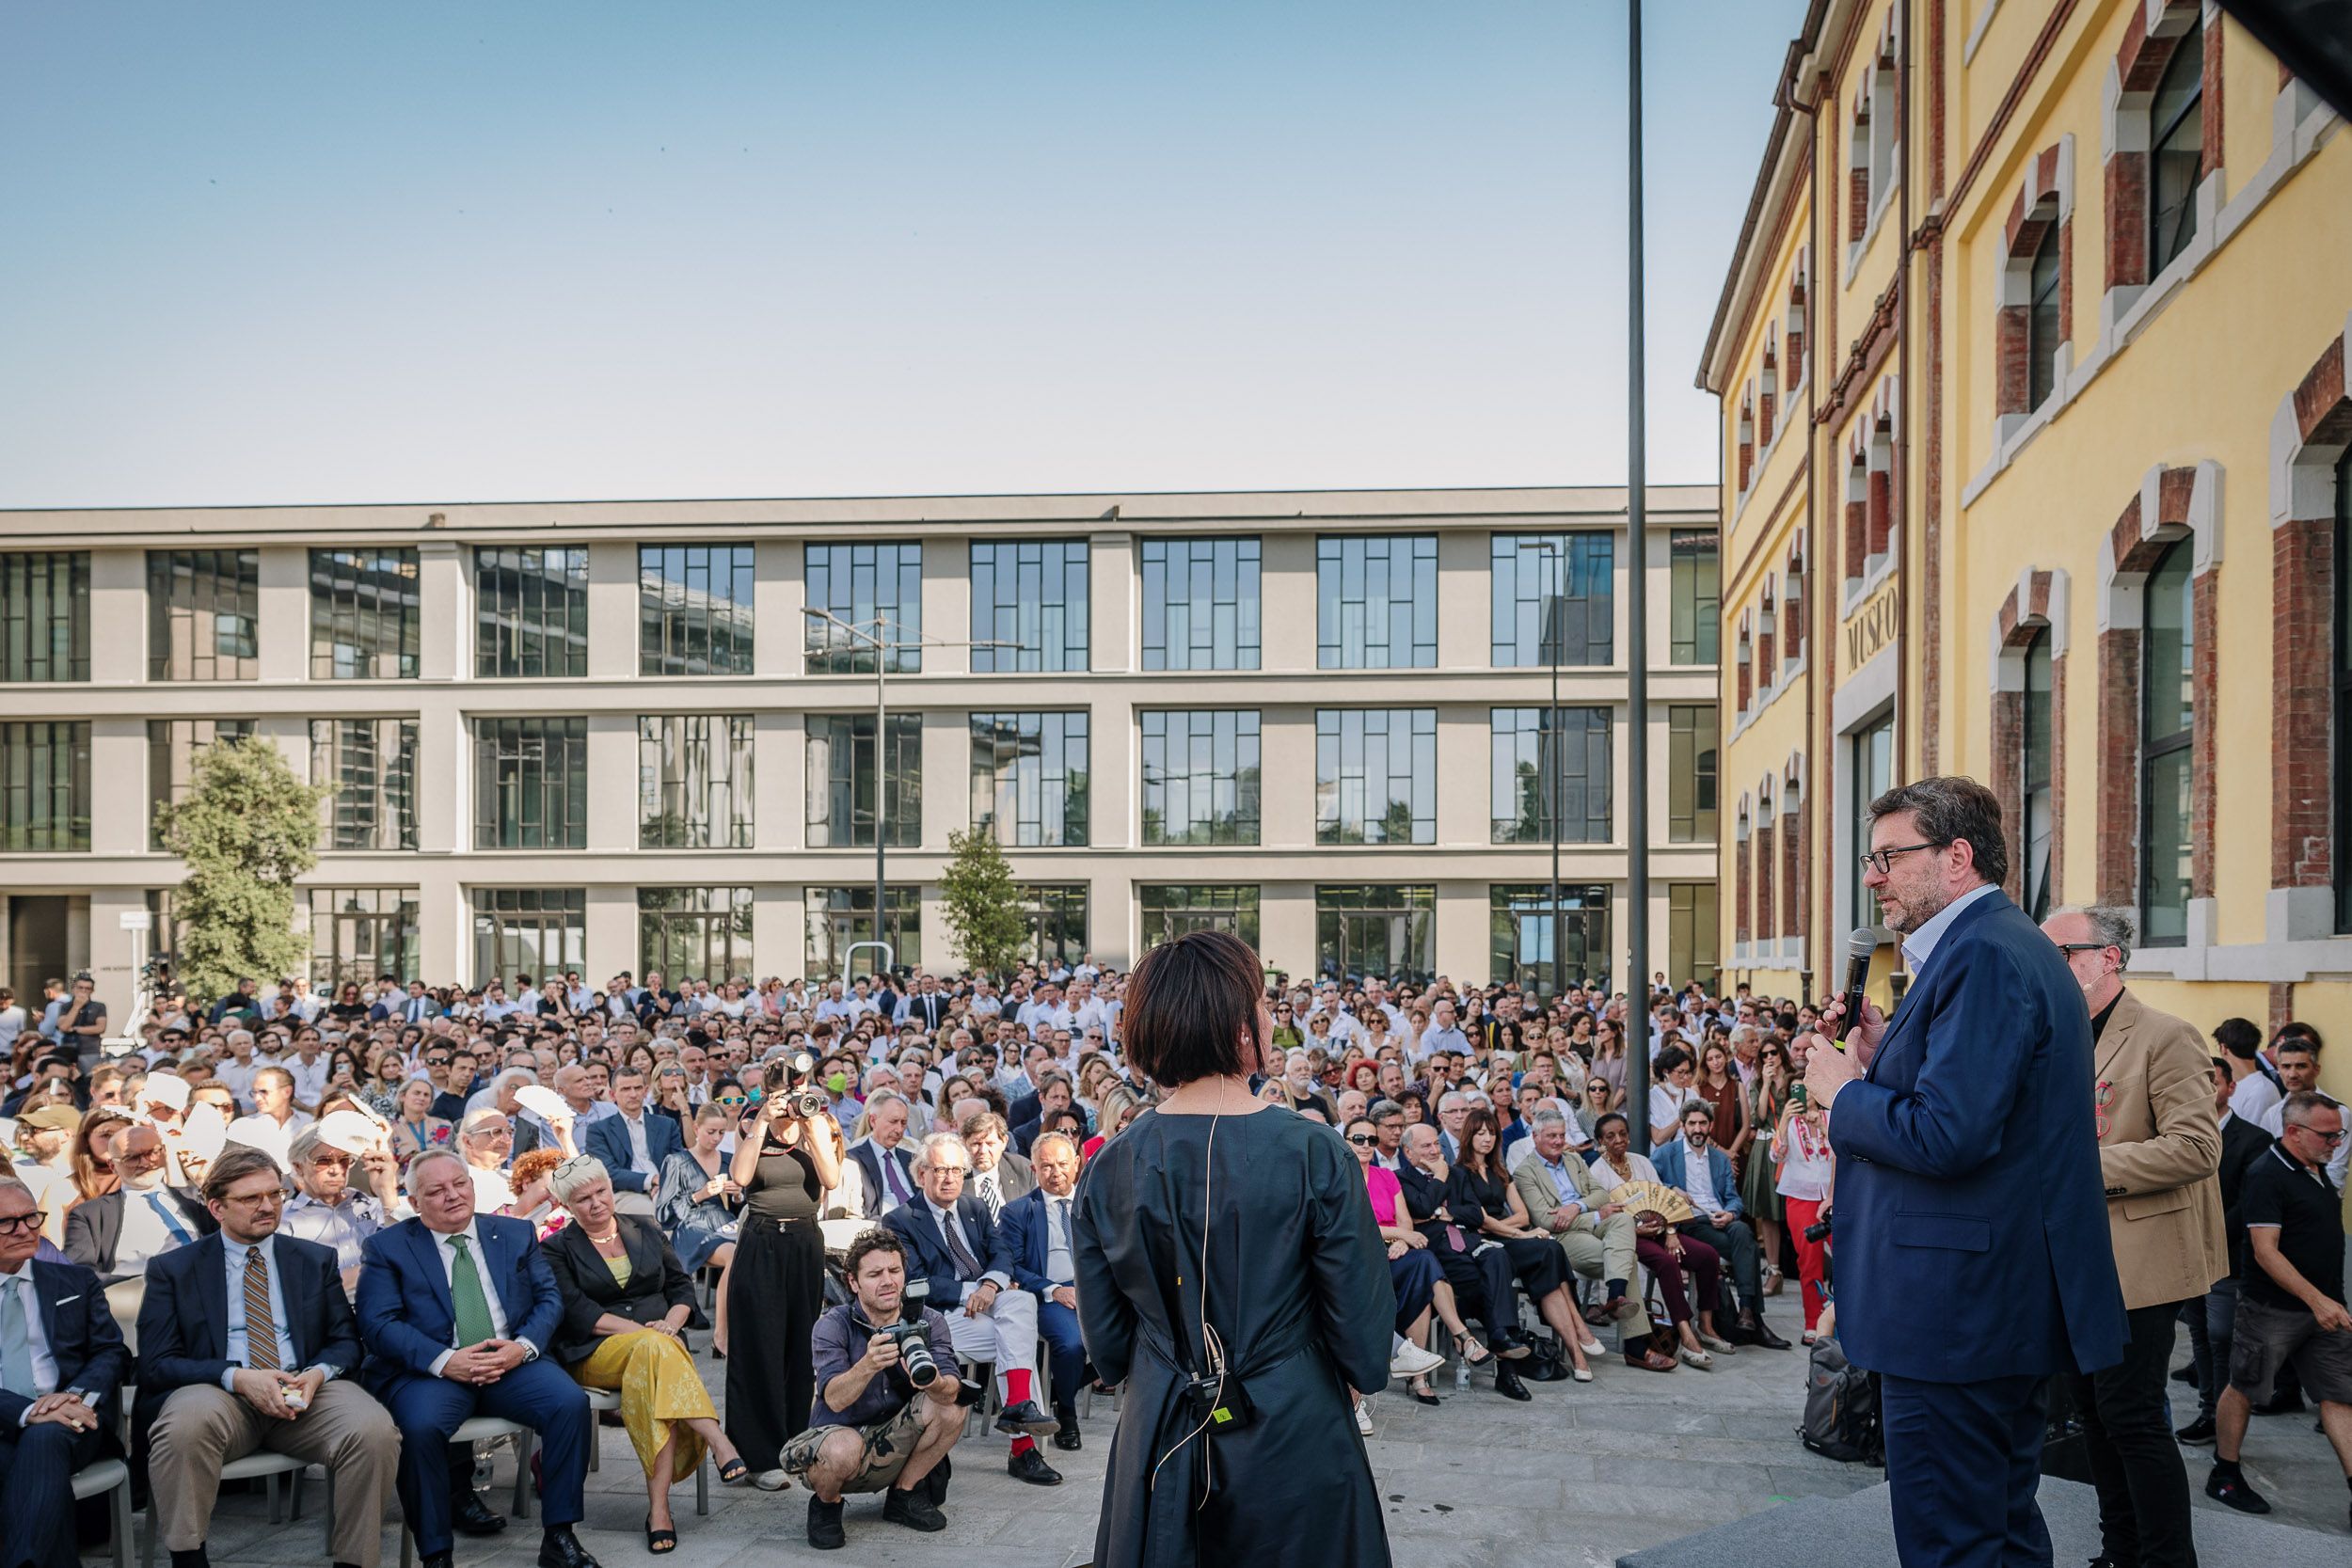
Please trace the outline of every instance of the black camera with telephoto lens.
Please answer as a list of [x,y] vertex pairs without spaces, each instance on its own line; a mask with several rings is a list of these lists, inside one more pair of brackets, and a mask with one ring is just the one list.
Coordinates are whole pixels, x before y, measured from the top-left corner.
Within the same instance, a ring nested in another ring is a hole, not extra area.
[[829,1114],[833,1102],[825,1091],[811,1082],[815,1065],[811,1057],[804,1052],[770,1062],[765,1069],[763,1095],[768,1103],[781,1103],[785,1114],[806,1121]]
[[899,1322],[876,1330],[873,1338],[888,1339],[897,1344],[900,1354],[899,1366],[915,1389],[928,1388],[938,1377],[941,1370],[929,1343],[924,1317],[929,1296],[929,1281],[918,1279],[909,1281],[902,1293]]

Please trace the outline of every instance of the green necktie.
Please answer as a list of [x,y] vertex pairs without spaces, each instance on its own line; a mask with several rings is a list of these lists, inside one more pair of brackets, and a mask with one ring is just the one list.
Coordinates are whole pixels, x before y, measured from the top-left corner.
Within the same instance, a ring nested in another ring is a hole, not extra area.
[[465,1235],[457,1233],[447,1240],[455,1256],[455,1264],[452,1271],[451,1287],[458,1348],[469,1348],[495,1337],[494,1320]]

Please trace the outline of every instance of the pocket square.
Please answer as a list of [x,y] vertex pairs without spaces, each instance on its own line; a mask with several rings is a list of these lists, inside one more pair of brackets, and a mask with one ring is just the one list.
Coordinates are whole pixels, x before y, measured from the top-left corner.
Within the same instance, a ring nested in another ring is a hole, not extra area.
[[59,1298],[53,1306],[59,1307],[70,1305],[84,1298],[79,1294]]

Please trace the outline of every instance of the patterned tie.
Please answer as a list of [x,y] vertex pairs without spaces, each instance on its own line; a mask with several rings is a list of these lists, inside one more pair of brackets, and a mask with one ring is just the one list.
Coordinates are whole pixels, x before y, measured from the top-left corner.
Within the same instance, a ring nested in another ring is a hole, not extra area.
[[958,1267],[960,1279],[975,1278],[982,1272],[979,1264],[961,1237],[953,1211],[949,1210],[939,1218],[940,1227]]
[[992,1223],[998,1221],[1001,1213],[1001,1198],[997,1187],[995,1172],[990,1171],[981,1174],[978,1179],[979,1195],[988,1210]]
[[32,1363],[28,1322],[23,1294],[30,1283],[28,1272],[21,1268],[17,1275],[0,1280],[0,1389],[28,1399],[37,1394]]
[[461,1233],[448,1237],[448,1243],[456,1257],[452,1272],[451,1290],[458,1348],[474,1346],[494,1337],[496,1329],[467,1236]]
[[268,1371],[282,1369],[270,1299],[268,1266],[259,1246],[247,1247],[243,1275],[245,1320],[247,1340],[246,1364],[250,1369]]
[[887,1186],[894,1200],[898,1203],[908,1202],[909,1196],[894,1150],[877,1150],[879,1161],[884,1174]]

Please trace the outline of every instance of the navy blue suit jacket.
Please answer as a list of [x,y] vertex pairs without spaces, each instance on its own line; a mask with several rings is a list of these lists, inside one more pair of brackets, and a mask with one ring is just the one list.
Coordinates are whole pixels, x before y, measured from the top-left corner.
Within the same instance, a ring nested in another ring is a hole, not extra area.
[[[173,1389],[197,1384],[218,1386],[228,1368],[229,1306],[224,1241],[215,1233],[151,1259],[146,1267],[146,1289],[138,1318],[137,1396],[133,1423],[143,1447],[146,1431]],[[363,1356],[356,1317],[342,1287],[335,1250],[280,1232],[270,1246],[292,1345],[279,1346],[280,1361],[292,1372],[325,1364],[342,1376],[356,1372]]]
[[[919,1192],[913,1200],[891,1211],[882,1223],[905,1242],[909,1257],[907,1272],[910,1281],[919,1276],[928,1280],[931,1289],[927,1306],[945,1312],[961,1301],[964,1283],[971,1283],[961,1275],[941,1227],[931,1214],[928,1198]],[[979,1199],[967,1192],[958,1197],[955,1212],[971,1252],[984,1270],[1010,1273],[1003,1267],[997,1232]]]
[[[616,1191],[644,1192],[646,1176],[630,1168],[631,1149],[623,1117],[610,1115],[587,1126],[584,1150],[606,1164]],[[648,1104],[644,1113],[644,1134],[656,1175],[671,1153],[682,1151],[685,1146],[676,1119]]]
[[[1738,1181],[1727,1153],[1710,1141],[1708,1146],[1708,1164],[1718,1211],[1742,1216],[1744,1209],[1738,1188]],[[1651,1152],[1652,1163],[1662,1183],[1678,1189],[1684,1187],[1687,1178],[1688,1140],[1678,1137]]]
[[2126,1326],[2106,1218],[2092,1106],[2093,1074],[2090,1021],[2082,993],[2053,943],[1997,889],[1963,910],[1938,942],[1888,1029],[1864,1080],[1846,1085],[1834,1101],[1828,1132],[1837,1158],[1835,1249],[1840,1344],[1853,1362],[1874,1371],[1927,1382],[1958,1383],[2106,1368],[2121,1360]]
[[[84,1264],[69,1261],[46,1261],[35,1257],[24,1266],[30,1269],[44,1338],[56,1369],[58,1389],[81,1388],[102,1404],[113,1399],[130,1370],[130,1356],[97,1273]],[[0,1422],[16,1429],[32,1399],[0,1389]],[[113,1426],[112,1418],[101,1408],[102,1429]]]
[[[1002,1208],[997,1224],[997,1251],[991,1265],[1010,1275],[1016,1284],[1043,1299],[1056,1283],[1072,1284],[1075,1281],[1054,1282],[1047,1274],[1050,1236],[1045,1193],[1038,1188]],[[1074,1205],[1074,1195],[1068,1201]]]
[[[357,1297],[357,1314],[366,1354],[362,1374],[366,1386],[381,1400],[390,1386],[409,1377],[431,1377],[434,1361],[454,1345],[454,1308],[439,1253],[440,1240],[412,1218],[378,1231],[364,1243]],[[509,1339],[527,1340],[544,1354],[551,1348],[564,1311],[560,1289],[529,1221],[481,1213],[475,1216],[482,1250],[506,1318]]]

